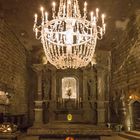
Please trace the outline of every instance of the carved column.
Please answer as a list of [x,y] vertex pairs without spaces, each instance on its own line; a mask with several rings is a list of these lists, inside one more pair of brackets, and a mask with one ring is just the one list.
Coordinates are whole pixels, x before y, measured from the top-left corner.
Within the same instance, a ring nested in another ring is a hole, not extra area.
[[87,79],[86,70],[83,70],[83,98],[84,102],[87,102],[88,101],[87,92]]
[[34,124],[35,125],[39,125],[43,124],[43,108],[42,93],[42,75],[43,65],[41,64],[34,64],[33,66],[33,70],[36,72],[37,76],[37,97],[35,101],[34,100],[35,103],[34,116],[35,114],[34,119],[35,117]]
[[105,125],[105,71],[104,71],[100,69],[98,69],[97,72],[97,86],[98,92],[97,99],[98,97],[97,102],[97,124],[100,125]]
[[51,75],[51,106],[50,110],[51,108],[50,113],[50,117],[51,115],[50,120],[50,121],[54,121],[55,120],[55,116],[54,111],[56,108],[56,70],[52,70]]
[[91,111],[89,105],[88,96],[87,92],[88,94],[87,89],[87,71],[85,70],[83,70],[83,106],[84,114],[83,115],[84,121],[89,122],[91,119],[90,115]]

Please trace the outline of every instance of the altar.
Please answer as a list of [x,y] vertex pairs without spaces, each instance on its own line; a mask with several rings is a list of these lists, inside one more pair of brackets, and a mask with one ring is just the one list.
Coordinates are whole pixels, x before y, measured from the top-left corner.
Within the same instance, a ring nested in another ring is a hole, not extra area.
[[[107,62],[104,61],[104,57],[108,57],[108,54],[105,56],[105,52],[99,52],[100,58],[98,65],[90,67],[79,69],[69,69],[63,70],[57,69],[53,66],[49,64],[46,65],[42,64],[34,64],[33,69],[37,77],[36,82],[37,80],[37,91],[36,98],[34,102],[34,122],[33,127],[28,129],[28,135],[40,135],[38,136],[46,135],[56,135],[61,136],[61,133],[64,137],[69,134],[75,136],[79,135],[83,136],[85,131],[85,136],[91,135],[95,137],[95,134],[102,135],[107,135],[111,132],[106,127],[106,125],[109,121],[109,109],[108,105],[109,91],[109,75],[109,57]],[[84,133],[82,128],[84,128]]]
[[39,139],[42,140],[49,140],[52,138],[63,139],[63,140],[67,137],[73,137],[74,139],[81,140],[81,139],[86,140],[84,139],[93,140],[100,140],[100,137],[103,136],[109,136],[113,134],[113,132],[109,129],[105,127],[101,126],[97,126],[90,124],[79,124],[65,123],[59,122],[57,123],[50,123],[45,125],[33,127],[28,130],[28,133],[33,136],[39,136]]

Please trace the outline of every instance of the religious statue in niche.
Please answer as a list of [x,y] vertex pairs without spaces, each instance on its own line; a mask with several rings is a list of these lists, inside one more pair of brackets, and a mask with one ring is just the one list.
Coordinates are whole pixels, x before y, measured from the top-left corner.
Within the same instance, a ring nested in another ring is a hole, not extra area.
[[88,97],[89,100],[92,98],[94,93],[93,92],[94,88],[93,90],[94,86],[94,80],[92,79],[88,79],[87,83]]
[[124,115],[126,115],[126,99],[125,101],[126,96],[124,92],[124,90],[121,90],[120,100],[119,105],[119,109],[120,107],[123,114]]
[[77,95],[77,86],[76,79],[73,77],[64,77],[62,80],[62,98],[66,99],[71,98],[72,99],[76,99]]
[[66,90],[66,94],[69,98],[69,100],[72,94],[71,86],[70,88],[69,86]]
[[51,87],[50,83],[51,85],[50,77],[46,75],[45,74],[43,81],[43,90],[44,96],[44,100],[49,100],[51,97],[50,96],[51,89],[50,85]]
[[112,102],[113,100],[113,108],[116,115],[118,116],[119,112],[119,99],[120,101],[119,96],[117,92],[115,92],[113,98]]
[[95,99],[96,95],[96,84],[95,71],[94,67],[91,67],[88,72],[87,86],[88,100]]

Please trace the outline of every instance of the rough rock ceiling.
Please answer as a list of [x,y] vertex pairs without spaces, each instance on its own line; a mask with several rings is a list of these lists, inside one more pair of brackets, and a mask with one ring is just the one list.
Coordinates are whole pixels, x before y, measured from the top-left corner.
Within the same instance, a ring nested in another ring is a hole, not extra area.
[[[34,20],[34,13],[38,12],[39,14],[39,9],[41,5],[44,6],[47,11],[51,11],[51,6],[52,0],[0,0],[0,16],[4,18],[13,28],[14,31],[23,43],[28,50],[37,48],[37,46],[41,46],[40,41],[35,40],[34,34],[32,30],[32,28]],[[97,48],[98,46],[98,48],[110,50],[112,48],[112,44],[116,42],[119,35],[120,35],[121,31],[125,30],[126,25],[129,20],[129,17],[138,9],[140,9],[140,0],[86,0],[88,4],[89,10],[89,12],[93,10],[97,7],[103,12],[107,15],[106,21],[107,25],[107,32],[103,40],[98,42]],[[79,0],[80,6],[82,10],[83,8],[84,0]],[[58,5],[59,1],[60,0],[55,0]]]

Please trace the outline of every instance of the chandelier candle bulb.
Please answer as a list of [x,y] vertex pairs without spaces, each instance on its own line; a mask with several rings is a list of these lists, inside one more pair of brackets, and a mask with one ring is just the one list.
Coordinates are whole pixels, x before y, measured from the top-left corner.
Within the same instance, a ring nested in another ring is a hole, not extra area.
[[84,5],[85,10],[87,10],[87,2],[85,2]]
[[84,18],[86,18],[87,10],[87,2],[85,2],[84,5]]
[[40,8],[42,15],[43,17],[44,15],[44,8],[42,7]]
[[69,0],[68,3],[70,5],[71,5],[71,1]]
[[52,10],[53,16],[53,20],[55,17],[55,11],[56,3],[54,2],[51,4],[53,5]]
[[93,22],[97,23],[96,22],[96,17],[94,15],[93,20]]
[[52,3],[53,7],[53,11],[55,11],[56,3],[54,2]]
[[103,24],[103,30],[105,33],[106,29],[106,24]]
[[84,12],[86,12],[86,8],[84,6]]
[[93,21],[93,12],[91,12],[91,21]]
[[101,17],[102,19],[102,24],[104,24],[104,20],[105,16],[103,13]]
[[44,8],[42,7],[40,8],[42,15],[42,26],[44,26]]
[[100,33],[102,37],[103,34],[103,30],[104,29],[100,28]]
[[47,23],[48,19],[48,14],[49,13],[45,12],[45,20]]
[[98,18],[99,13],[99,9],[97,7],[96,9],[96,17]]
[[33,22],[37,23],[37,17],[38,17],[36,13],[35,16],[35,21]]
[[36,39],[38,36],[38,28],[36,28],[35,31]]

